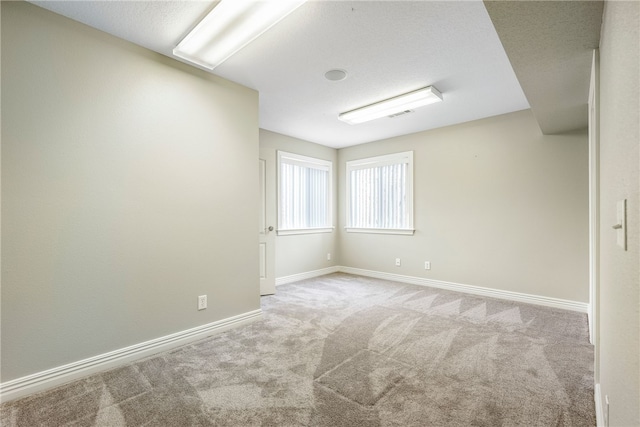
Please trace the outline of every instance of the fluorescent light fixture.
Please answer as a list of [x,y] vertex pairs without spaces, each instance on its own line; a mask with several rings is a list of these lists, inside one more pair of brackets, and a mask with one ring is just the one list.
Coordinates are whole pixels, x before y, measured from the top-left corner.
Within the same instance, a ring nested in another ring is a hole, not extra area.
[[413,109],[443,100],[442,95],[435,87],[430,86],[407,93],[347,112],[339,114],[338,118],[343,121],[350,124],[357,124],[392,115],[404,111]]
[[259,1],[241,0],[221,0],[212,11],[202,19],[173,50],[173,55],[211,70],[215,68],[303,4],[307,0],[263,0]]

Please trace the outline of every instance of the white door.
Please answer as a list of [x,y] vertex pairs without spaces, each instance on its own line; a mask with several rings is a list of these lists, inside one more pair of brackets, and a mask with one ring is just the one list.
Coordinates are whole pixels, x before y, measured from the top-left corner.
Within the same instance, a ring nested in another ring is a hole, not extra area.
[[274,159],[269,163],[264,158],[259,158],[260,190],[260,216],[259,229],[260,295],[267,295],[275,293],[275,277],[274,273],[275,265],[274,243],[275,237],[274,223],[275,215],[275,182]]

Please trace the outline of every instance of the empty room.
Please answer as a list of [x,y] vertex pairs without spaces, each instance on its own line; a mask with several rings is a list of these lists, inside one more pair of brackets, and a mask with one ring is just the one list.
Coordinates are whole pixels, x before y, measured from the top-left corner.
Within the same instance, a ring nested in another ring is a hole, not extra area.
[[640,426],[640,1],[325,0],[73,1],[0,1],[1,158],[0,426]]

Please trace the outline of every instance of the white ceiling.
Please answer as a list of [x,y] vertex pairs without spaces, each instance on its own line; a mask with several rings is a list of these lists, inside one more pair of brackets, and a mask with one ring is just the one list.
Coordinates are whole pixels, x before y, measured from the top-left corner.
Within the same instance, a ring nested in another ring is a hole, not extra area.
[[583,128],[588,125],[588,111],[587,106],[593,49],[598,48],[599,44],[604,1],[485,1],[485,5],[497,30],[521,85],[527,96],[542,131],[547,134],[559,133]]
[[[482,1],[309,1],[212,72],[217,75],[257,90],[260,94],[260,126],[265,129],[336,148],[407,134],[529,108],[529,104],[518,81],[485,6]],[[184,36],[216,3],[208,1],[31,1],[45,8],[170,57],[175,46]],[[432,84],[443,93],[444,102],[420,108],[413,113],[394,118],[385,118],[358,125],[349,125],[336,119],[339,113]],[[324,79],[324,72],[336,68],[346,70],[349,76],[343,81],[334,82]]]

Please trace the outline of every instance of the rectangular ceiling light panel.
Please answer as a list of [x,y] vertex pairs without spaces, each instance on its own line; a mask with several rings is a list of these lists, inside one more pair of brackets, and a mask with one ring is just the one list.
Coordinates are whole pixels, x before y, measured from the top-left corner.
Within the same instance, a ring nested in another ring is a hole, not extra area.
[[303,4],[307,0],[264,0],[260,1],[240,0],[221,0],[212,11],[203,18],[196,26],[177,46],[173,51],[173,55],[211,70],[219,65]]
[[442,101],[442,95],[434,86],[429,86],[382,101],[360,108],[347,112],[339,114],[339,119],[350,124],[357,124],[380,118],[389,116],[400,112],[417,108],[423,106]]

